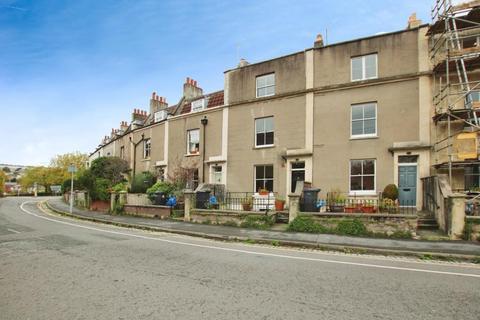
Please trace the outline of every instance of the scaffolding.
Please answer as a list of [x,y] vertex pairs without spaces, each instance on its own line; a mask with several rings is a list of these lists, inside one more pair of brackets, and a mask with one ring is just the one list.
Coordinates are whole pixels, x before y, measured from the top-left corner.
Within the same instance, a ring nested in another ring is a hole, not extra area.
[[433,118],[435,126],[435,141],[434,145],[435,163],[435,169],[447,169],[450,183],[452,186],[452,170],[459,167],[472,165],[472,160],[478,160],[478,145],[475,145],[474,159],[467,159],[460,157],[454,148],[458,135],[465,133],[475,134],[475,144],[477,133],[480,129],[480,0],[454,5],[451,0],[436,0],[435,5],[432,10],[432,23],[428,31],[430,43],[430,57],[433,67],[433,83],[434,87],[433,102],[435,109],[435,114]]

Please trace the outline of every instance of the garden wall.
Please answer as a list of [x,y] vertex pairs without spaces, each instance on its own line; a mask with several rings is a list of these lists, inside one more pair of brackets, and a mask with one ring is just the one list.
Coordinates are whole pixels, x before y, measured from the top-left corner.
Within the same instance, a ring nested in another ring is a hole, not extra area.
[[351,214],[339,213],[300,213],[300,216],[311,216],[315,221],[328,228],[335,228],[341,220],[348,220],[357,219],[363,223],[369,232],[381,234],[385,234],[389,236],[397,232],[409,232],[413,235],[416,235],[417,223],[417,215],[387,214],[369,214],[355,213]]
[[148,195],[146,194],[138,194],[128,193],[127,196],[127,201],[126,203],[130,205],[141,205],[139,206],[146,205],[150,205],[153,203],[148,199]]
[[90,205],[90,210],[95,211],[105,212],[109,212],[110,208],[110,202],[108,201],[94,200],[96,201],[92,201]]
[[192,209],[190,215],[191,222],[197,223],[214,224],[222,224],[231,225],[235,224],[238,226],[245,221],[247,217],[256,217],[260,218],[265,216],[265,212],[245,211],[221,210],[216,210],[214,211],[206,209]]
[[168,206],[146,205],[137,205],[125,204],[123,208],[125,214],[144,217],[154,218],[158,218],[162,219],[169,218],[171,214],[171,208]]

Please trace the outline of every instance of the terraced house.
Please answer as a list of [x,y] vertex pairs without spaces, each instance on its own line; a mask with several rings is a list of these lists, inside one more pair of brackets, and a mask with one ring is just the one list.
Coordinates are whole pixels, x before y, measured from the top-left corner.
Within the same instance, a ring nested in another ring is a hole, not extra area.
[[148,111],[135,110],[130,123],[122,122],[119,130],[114,130],[90,156],[91,161],[98,156],[115,155],[128,160],[134,172],[154,171],[161,178],[166,178],[180,167],[191,169],[191,186],[196,188],[200,183],[221,184],[231,192],[254,192],[261,188],[276,192],[284,197],[293,191],[297,180],[307,181],[326,192],[337,188],[351,195],[368,197],[377,195],[387,184],[394,183],[400,186],[400,200],[421,208],[422,198],[421,178],[431,175],[433,107],[432,100],[432,70],[429,52],[428,26],[411,16],[407,29],[334,44],[324,44],[320,34],[315,41],[313,47],[288,55],[256,63],[249,63],[242,59],[237,68],[225,71],[224,90],[205,95],[195,80],[188,78],[184,85],[183,95],[176,105],[168,106],[166,99],[153,93]]

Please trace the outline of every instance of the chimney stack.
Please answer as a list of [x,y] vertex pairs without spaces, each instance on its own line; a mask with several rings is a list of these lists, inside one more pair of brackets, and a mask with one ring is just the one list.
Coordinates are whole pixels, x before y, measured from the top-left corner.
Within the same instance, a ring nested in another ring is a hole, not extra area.
[[244,67],[250,64],[249,63],[249,62],[243,58],[241,58],[239,62],[237,67],[240,68]]
[[189,77],[187,77],[185,83],[183,87],[183,95],[185,99],[189,100],[197,98],[203,95],[203,90],[197,85],[197,81],[194,80]]
[[143,110],[138,109],[134,109],[134,110],[132,114],[132,121],[134,122],[138,120],[144,122],[147,117],[147,112]]
[[128,128],[128,125],[126,121],[121,121],[120,126],[120,130],[122,134],[126,132]]
[[324,46],[323,36],[321,34],[317,34],[316,38],[314,42],[314,48],[320,48]]
[[415,12],[411,14],[408,20],[407,30],[408,29],[412,29],[418,27],[422,24],[422,21],[418,19],[417,20],[416,14]]
[[159,97],[155,92],[152,93],[152,97],[150,100],[150,114],[154,116],[155,112],[159,111],[168,107],[168,104],[165,97]]

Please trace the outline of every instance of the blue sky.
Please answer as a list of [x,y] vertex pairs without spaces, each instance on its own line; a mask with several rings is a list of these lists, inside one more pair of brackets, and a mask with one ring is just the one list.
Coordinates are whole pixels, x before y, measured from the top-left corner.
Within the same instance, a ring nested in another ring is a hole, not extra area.
[[299,51],[312,46],[317,33],[324,33],[328,28],[328,42],[332,43],[405,28],[408,17],[413,11],[425,22],[429,22],[430,9],[434,1],[403,0],[299,1],[248,0],[215,1],[93,0],[88,1],[44,0],[26,1],[0,0],[0,115],[2,130],[0,136],[0,163],[32,165],[48,164],[53,155],[74,151],[92,152],[104,135],[123,120],[130,120],[131,111],[135,108],[147,109],[152,90],[165,97],[170,104],[175,104],[181,96],[183,82],[186,77],[193,77],[206,92],[223,89],[223,72],[235,66],[241,56],[251,63]]

